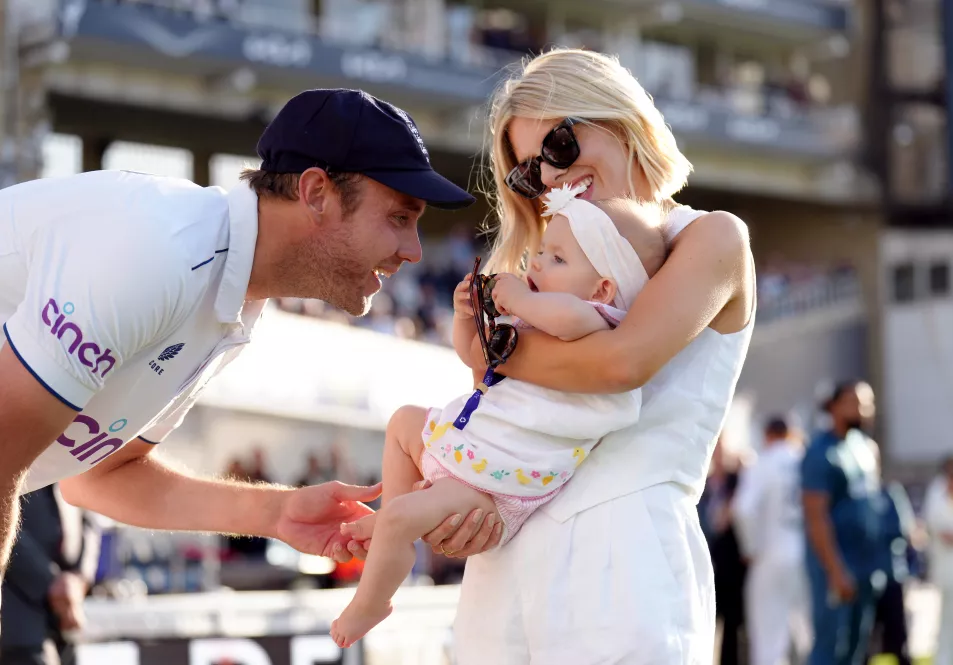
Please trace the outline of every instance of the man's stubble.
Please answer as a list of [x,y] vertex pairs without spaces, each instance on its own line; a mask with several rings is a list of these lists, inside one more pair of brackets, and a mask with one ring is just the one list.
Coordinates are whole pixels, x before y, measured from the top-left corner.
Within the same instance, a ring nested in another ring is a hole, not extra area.
[[363,295],[363,287],[374,267],[360,260],[360,254],[351,226],[353,220],[345,219],[335,228],[325,228],[315,234],[307,241],[292,246],[275,268],[281,282],[290,286],[288,297],[310,298],[322,300],[354,316],[364,316],[370,308],[371,297]]

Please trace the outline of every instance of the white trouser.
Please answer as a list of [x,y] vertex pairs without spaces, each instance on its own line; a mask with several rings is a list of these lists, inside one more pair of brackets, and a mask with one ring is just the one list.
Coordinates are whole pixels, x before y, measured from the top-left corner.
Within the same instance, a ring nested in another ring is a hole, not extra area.
[[597,505],[560,523],[541,510],[536,512],[507,546],[468,560],[454,632],[457,665],[712,665],[715,625],[713,574],[709,552],[699,525],[695,503],[678,485],[662,484]]
[[810,611],[810,595],[807,576],[802,560],[786,560],[775,558],[756,559],[749,569],[745,589],[746,624],[751,648],[750,665],[779,665],[788,662],[789,649],[793,644],[798,655],[803,659],[810,650],[812,635]]
[[936,656],[933,661],[934,665],[953,665],[953,587],[939,587],[941,606]]

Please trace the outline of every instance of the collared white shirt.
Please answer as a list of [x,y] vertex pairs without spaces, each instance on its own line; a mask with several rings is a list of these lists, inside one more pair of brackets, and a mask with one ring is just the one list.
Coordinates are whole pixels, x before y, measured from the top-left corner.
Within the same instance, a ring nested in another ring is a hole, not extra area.
[[257,196],[243,183],[228,193],[217,187],[202,188],[189,181],[122,171],[99,171],[63,178],[38,180],[0,190],[0,314],[6,339],[20,360],[50,393],[78,412],[75,420],[39,457],[31,467],[23,490],[27,492],[88,470],[136,437],[157,444],[179,425],[209,379],[231,361],[248,341],[265,302],[245,302],[258,230]]
[[805,451],[792,442],[779,442],[763,450],[755,462],[742,471],[738,489],[734,499],[734,523],[744,553],[751,559],[791,565],[804,562],[805,541],[801,491],[801,465]]

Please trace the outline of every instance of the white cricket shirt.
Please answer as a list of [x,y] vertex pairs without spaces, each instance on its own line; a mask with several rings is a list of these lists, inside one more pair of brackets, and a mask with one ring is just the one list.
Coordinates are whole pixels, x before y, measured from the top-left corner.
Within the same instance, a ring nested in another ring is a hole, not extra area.
[[72,424],[43,452],[28,471],[25,493],[90,469],[137,437],[149,443],[160,443],[182,420],[209,379],[231,361],[249,340],[252,327],[262,313],[265,301],[245,303],[258,229],[257,196],[243,183],[228,193],[217,187],[204,188],[188,181],[122,171],[98,171],[62,178],[38,180],[0,190],[0,318],[5,336],[2,340],[47,390],[78,413]]

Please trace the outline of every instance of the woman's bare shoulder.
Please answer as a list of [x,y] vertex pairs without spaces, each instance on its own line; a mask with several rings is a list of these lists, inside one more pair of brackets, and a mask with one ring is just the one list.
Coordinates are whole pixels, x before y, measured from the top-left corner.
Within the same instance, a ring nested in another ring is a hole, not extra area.
[[743,254],[748,250],[750,243],[748,228],[744,221],[735,215],[729,212],[718,210],[704,213],[687,226],[675,239],[673,243],[673,249],[680,244],[690,240],[691,244],[704,243],[714,250],[724,250],[732,253]]
[[696,268],[696,274],[700,273],[729,289],[732,294],[727,304],[710,323],[710,327],[723,334],[738,332],[748,324],[754,305],[754,271],[747,225],[737,215],[724,211],[713,211],[703,215],[693,222],[677,236],[672,248],[672,255],[683,254]]

